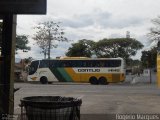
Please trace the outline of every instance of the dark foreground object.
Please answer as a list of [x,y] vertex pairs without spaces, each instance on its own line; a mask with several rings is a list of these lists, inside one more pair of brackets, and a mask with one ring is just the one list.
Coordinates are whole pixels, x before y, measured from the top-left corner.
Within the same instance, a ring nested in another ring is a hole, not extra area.
[[80,120],[80,107],[82,103],[82,101],[83,100],[70,97],[51,96],[50,96],[34,96],[30,97],[26,97],[22,99],[21,100],[21,120]]
[[14,93],[19,90],[21,89],[19,88],[14,88]]

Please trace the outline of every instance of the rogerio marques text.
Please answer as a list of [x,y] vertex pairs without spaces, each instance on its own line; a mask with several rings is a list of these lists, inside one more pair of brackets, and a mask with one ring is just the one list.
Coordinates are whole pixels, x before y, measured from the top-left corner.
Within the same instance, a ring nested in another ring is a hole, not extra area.
[[156,114],[116,114],[116,120],[159,120],[160,119],[160,115]]

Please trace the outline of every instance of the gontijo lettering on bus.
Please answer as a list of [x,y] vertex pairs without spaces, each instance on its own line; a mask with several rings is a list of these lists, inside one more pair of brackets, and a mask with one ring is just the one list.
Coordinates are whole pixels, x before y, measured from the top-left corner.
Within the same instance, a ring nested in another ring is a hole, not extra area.
[[78,69],[78,72],[100,72],[100,69]]

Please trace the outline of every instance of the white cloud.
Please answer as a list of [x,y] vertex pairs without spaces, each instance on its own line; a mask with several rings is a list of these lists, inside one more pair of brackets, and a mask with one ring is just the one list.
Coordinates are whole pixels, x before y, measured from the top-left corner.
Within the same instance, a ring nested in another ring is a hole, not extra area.
[[[47,0],[48,4],[47,11],[47,15],[18,15],[17,28],[17,34],[25,34],[30,35],[30,44],[32,47],[32,51],[25,53],[19,53],[19,56],[23,57],[27,56],[28,57],[43,58],[43,54],[40,54],[40,50],[37,45],[36,48],[32,39],[31,39],[34,33],[33,27],[39,22],[46,20],[51,19],[55,21],[61,21],[66,33],[67,38],[74,42],[81,39],[88,39],[98,41],[96,40],[102,39],[108,37],[125,37],[126,31],[130,31],[132,37],[133,37],[145,44],[148,48],[149,44],[145,35],[149,32],[149,29],[152,25],[150,20],[158,16],[159,14],[160,0],[103,0],[57,0]],[[66,50],[70,45],[70,43],[61,43],[58,48],[54,49],[52,56],[61,56],[65,54]]]

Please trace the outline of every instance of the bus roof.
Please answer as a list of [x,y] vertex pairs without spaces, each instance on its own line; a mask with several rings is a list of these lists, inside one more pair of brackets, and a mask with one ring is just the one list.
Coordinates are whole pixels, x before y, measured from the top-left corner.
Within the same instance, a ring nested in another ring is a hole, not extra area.
[[107,60],[108,59],[109,60],[114,59],[115,60],[120,59],[124,59],[120,57],[116,58],[96,58],[82,57],[63,57],[58,59],[63,60]]
[[[62,58],[49,59],[52,60],[122,60],[124,59],[120,57],[116,58],[96,58],[82,57],[60,57]],[[40,59],[43,60],[49,60],[47,59]],[[38,60],[32,60],[35,61],[40,61]]]
[[61,57],[58,59],[89,59],[89,57]]

